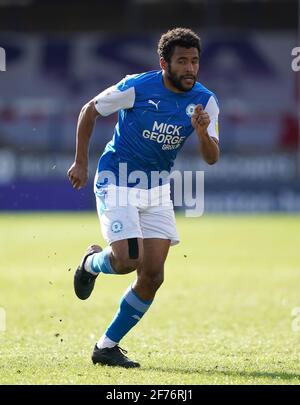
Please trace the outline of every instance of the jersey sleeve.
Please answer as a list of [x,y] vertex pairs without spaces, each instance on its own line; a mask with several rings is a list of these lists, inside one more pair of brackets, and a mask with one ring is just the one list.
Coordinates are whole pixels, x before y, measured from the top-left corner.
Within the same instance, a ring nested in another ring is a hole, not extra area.
[[218,121],[219,109],[218,104],[215,97],[211,96],[208,101],[204,110],[207,112],[210,118],[210,123],[207,130],[210,137],[213,137],[219,140],[219,134]]
[[95,107],[99,114],[103,116],[107,116],[120,110],[125,109],[129,109],[133,107],[135,100],[135,94],[134,81],[129,77],[131,76],[127,76],[118,83],[110,87],[103,91],[94,98],[94,103]]

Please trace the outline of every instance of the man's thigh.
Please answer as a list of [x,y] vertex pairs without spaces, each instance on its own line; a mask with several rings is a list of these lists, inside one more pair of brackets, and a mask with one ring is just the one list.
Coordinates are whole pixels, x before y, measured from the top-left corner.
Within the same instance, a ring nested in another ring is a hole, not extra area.
[[103,198],[96,197],[97,209],[99,219],[101,227],[102,234],[107,243],[111,246],[113,242],[134,238],[142,238],[142,233],[138,209],[135,207],[130,205],[126,206],[112,206],[107,203]]
[[122,267],[126,268],[129,267],[136,268],[142,262],[143,258],[143,239],[139,238],[127,238],[129,239],[124,239],[116,241],[111,243],[113,265],[119,268]]
[[149,275],[161,272],[163,272],[164,264],[166,260],[169,250],[171,241],[169,239],[151,238],[144,238],[143,241],[143,257],[142,264],[138,267],[137,272],[141,272],[149,274]]
[[[163,240],[163,239],[170,240],[171,245],[175,245],[179,243],[179,239],[178,234],[176,228],[176,223],[174,211],[172,206],[166,207],[154,206],[140,212],[140,220],[141,228],[144,240],[154,240],[154,242],[149,242],[149,250],[153,250],[155,253],[162,250],[163,254],[165,244],[161,244],[159,241]],[[158,241],[155,243],[156,238]]]

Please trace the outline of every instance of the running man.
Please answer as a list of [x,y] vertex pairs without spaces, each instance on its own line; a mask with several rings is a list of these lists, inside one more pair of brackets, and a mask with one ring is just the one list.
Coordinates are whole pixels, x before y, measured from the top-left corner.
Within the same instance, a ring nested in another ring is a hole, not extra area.
[[[102,233],[108,244],[104,249],[97,245],[93,245],[88,248],[74,276],[74,287],[77,297],[83,300],[89,297],[94,287],[95,281],[100,273],[115,275],[128,273],[136,270],[136,280],[128,288],[121,299],[119,309],[108,327],[95,346],[92,355],[93,363],[130,368],[141,366],[126,356],[127,352],[120,348],[119,342],[141,319],[150,306],[164,278],[164,265],[170,246],[179,243],[176,227],[173,206],[170,196],[170,185],[167,177],[162,177],[158,183],[153,184],[152,173],[159,172],[169,173],[177,153],[191,134],[198,137],[202,157],[209,164],[214,164],[219,159],[218,132],[218,103],[214,94],[196,80],[201,52],[200,39],[192,30],[184,28],[175,28],[162,35],[158,44],[158,52],[161,70],[127,76],[117,84],[105,90],[83,106],[78,119],[75,160],[68,172],[69,179],[75,189],[81,189],[88,181],[88,154],[89,142],[96,119],[105,117],[118,111],[118,121],[115,127],[112,140],[107,144],[100,158],[94,184],[94,188]],[[110,193],[123,198],[128,196],[130,190],[140,191],[140,198],[132,202],[129,198],[122,205],[119,198],[109,198]],[[126,174],[124,183],[124,167]]]

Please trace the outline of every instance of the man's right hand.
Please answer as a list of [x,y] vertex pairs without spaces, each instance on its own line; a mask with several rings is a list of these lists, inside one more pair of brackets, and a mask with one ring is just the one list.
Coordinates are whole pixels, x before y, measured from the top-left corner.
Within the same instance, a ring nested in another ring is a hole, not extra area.
[[78,190],[86,185],[88,178],[88,164],[81,164],[74,162],[69,169],[67,173],[69,179],[73,187],[74,188]]

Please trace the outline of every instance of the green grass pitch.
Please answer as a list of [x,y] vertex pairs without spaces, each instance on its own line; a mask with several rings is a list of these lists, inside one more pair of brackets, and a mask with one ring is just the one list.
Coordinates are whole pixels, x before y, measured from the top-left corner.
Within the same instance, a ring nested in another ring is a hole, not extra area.
[[292,311],[300,305],[300,247],[299,242],[300,216],[205,216],[197,219],[178,216],[177,223],[181,239],[181,244],[171,249],[167,262],[165,282],[158,293],[152,307],[142,320],[123,340],[121,346],[128,350],[129,356],[141,363],[141,369],[135,370],[95,366],[90,361],[91,350],[116,311],[120,297],[134,278],[134,273],[125,276],[99,275],[92,296],[86,301],[77,300],[73,292],[73,270],[79,262],[86,247],[92,243],[103,243],[96,213],[52,214],[41,213],[29,214],[0,214],[0,307],[6,311],[6,331],[0,331],[0,384],[300,384],[300,319],[292,316]]

